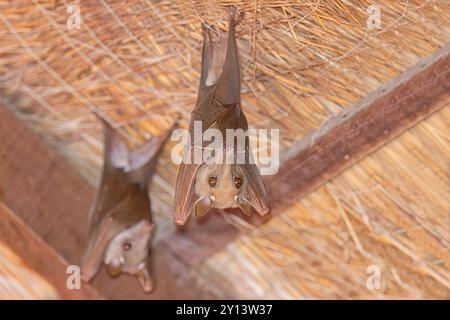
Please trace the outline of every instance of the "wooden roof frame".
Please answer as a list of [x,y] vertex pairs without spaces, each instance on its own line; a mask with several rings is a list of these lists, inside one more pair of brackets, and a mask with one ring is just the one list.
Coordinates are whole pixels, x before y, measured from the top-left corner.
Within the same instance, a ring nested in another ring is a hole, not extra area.
[[[263,219],[257,216],[248,219],[251,224],[259,225],[289,207],[295,200],[323,184],[443,107],[450,100],[450,43],[438,52],[369,95],[359,103],[329,121],[305,138],[297,142],[288,150],[287,157],[278,174],[265,179],[272,197],[272,213]],[[72,167],[67,160],[52,150],[43,139],[30,130],[25,123],[0,106],[0,188],[0,200],[5,204],[0,207],[0,218],[5,219],[0,225],[0,231],[9,229],[8,221],[13,221],[19,230],[29,237],[40,237],[59,254],[49,254],[51,260],[59,265],[65,260],[77,264],[84,249],[87,229],[87,213],[95,191]],[[191,221],[188,227],[169,235],[157,244],[154,250],[156,289],[154,293],[147,295],[142,292],[134,278],[122,276],[112,281],[104,271],[91,285],[99,292],[99,297],[111,298],[190,299],[217,298],[192,275],[191,269],[238,236],[241,232],[218,215],[209,214],[203,222]],[[2,241],[8,244],[21,255],[28,255],[26,247],[18,246],[17,232],[0,232]],[[73,298],[84,298],[65,293],[62,297]],[[61,280],[49,279],[59,288]],[[46,270],[36,270],[45,276]],[[39,264],[35,262],[34,267],[40,269]]]
[[69,289],[66,284],[68,277],[67,271],[70,264],[64,259],[50,246],[32,230],[28,226],[25,222],[18,217],[17,214],[7,207],[4,203],[0,202],[0,227],[1,243],[5,245],[23,259],[26,266],[39,274],[51,285],[55,288],[60,298],[67,299],[101,299],[102,297],[90,284],[82,285],[80,289]]

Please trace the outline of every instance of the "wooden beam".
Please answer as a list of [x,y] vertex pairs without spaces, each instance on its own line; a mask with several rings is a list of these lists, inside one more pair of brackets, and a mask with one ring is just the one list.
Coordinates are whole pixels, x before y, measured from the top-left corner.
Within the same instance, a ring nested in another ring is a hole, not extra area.
[[[284,156],[284,163],[276,176],[266,176],[265,180],[272,200],[272,209],[271,214],[263,218],[256,215],[246,220],[255,225],[259,225],[293,205],[301,197],[317,188],[381,147],[438,110],[450,101],[450,44],[448,44],[437,53],[425,59],[421,63],[405,72],[402,76],[389,82],[370,94],[357,104],[333,118],[318,129],[291,147]],[[241,232],[216,215],[209,224],[219,224],[221,237],[216,239],[216,230],[205,231],[202,225],[194,223],[188,232],[182,238],[176,233],[165,240],[168,245],[179,253],[180,258],[193,265],[200,263],[205,257],[222,248]],[[183,246],[195,248],[191,251],[180,251],[176,249]]]
[[[68,275],[66,273],[69,263],[59,256],[56,251],[52,248],[34,232],[12,211],[0,201],[0,238],[1,244],[5,245],[19,256],[27,267],[42,276],[58,293],[59,297],[66,299],[98,299],[102,297],[89,284],[82,284],[80,289],[68,289],[66,283]],[[13,279],[20,281],[23,279]]]
[[[10,207],[18,217],[24,221],[35,233],[57,251],[59,255],[72,264],[79,265],[86,245],[88,211],[96,191],[78,174],[65,158],[50,148],[48,144],[10,111],[0,105],[0,200]],[[103,297],[110,298],[141,299],[210,299],[216,297],[199,282],[188,265],[178,260],[178,256],[170,251],[165,244],[161,243],[154,248],[152,255],[156,290],[150,294],[144,294],[138,284],[136,279],[125,275],[113,279],[102,272],[93,283]]]
[[302,196],[327,182],[420,122],[445,106],[450,100],[450,42],[437,53],[429,57],[416,66],[410,69],[398,78],[391,81],[366,97],[359,103],[335,117],[325,124],[321,128],[293,146],[287,160],[278,174],[269,180],[269,184],[274,205],[274,214],[279,212],[290,206]]
[[[174,233],[167,236],[161,240],[170,250],[189,265],[194,266],[202,262],[203,260],[234,239],[240,234],[239,230],[234,227],[220,215],[225,211],[213,210],[209,213],[200,219],[196,219],[195,217],[191,217],[185,226],[177,229]],[[242,214],[240,212],[236,214]]]
[[75,263],[81,261],[87,230],[87,216],[90,202],[93,198],[94,189],[78,175],[62,156],[58,155],[40,136],[31,131],[29,127],[4,107],[0,105],[0,200],[9,206],[28,226],[53,247],[68,261]]

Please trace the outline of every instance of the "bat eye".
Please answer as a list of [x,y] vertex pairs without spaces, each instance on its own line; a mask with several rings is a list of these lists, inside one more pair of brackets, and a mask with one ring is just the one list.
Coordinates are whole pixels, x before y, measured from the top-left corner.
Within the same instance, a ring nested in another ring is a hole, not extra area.
[[130,248],[131,250],[132,244],[128,242],[127,242],[123,244],[123,249],[124,251],[128,251]]
[[208,182],[211,187],[215,187],[217,183],[217,177],[215,176],[211,176],[213,177],[209,177]]
[[234,183],[236,188],[240,188],[242,185],[243,181],[241,177],[235,177],[234,179]]

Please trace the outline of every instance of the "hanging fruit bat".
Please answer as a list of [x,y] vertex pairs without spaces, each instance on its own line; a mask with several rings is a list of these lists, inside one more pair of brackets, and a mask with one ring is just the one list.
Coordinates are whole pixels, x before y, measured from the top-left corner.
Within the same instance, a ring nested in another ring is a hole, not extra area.
[[151,220],[150,204],[147,187],[148,183],[156,167],[158,154],[173,128],[169,129],[160,136],[151,139],[135,151],[130,151],[119,135],[108,123],[101,119],[104,129],[105,148],[104,153],[104,166],[99,188],[89,216],[89,241],[82,268],[83,279],[88,282],[95,276],[103,262],[111,275],[115,276],[122,272],[136,276],[145,292],[151,292],[153,285],[149,268],[149,252],[150,240],[154,226]]
[[[244,151],[245,161],[241,163],[227,161],[220,163],[213,163],[206,161],[200,163],[182,162],[178,174],[175,192],[175,222],[179,225],[183,225],[193,211],[196,216],[202,216],[211,208],[240,208],[246,215],[250,215],[253,207],[261,215],[267,214],[270,210],[270,202],[257,166],[253,163],[250,149],[248,136],[246,136],[242,150],[236,147],[236,140],[231,144],[223,143],[221,147],[226,159],[234,156],[236,160],[239,149]],[[247,120],[241,108],[240,95],[240,75],[238,51],[235,38],[235,28],[238,18],[236,10],[232,7],[228,34],[221,35],[217,42],[213,42],[210,27],[203,26],[204,41],[200,84],[196,106],[192,112],[189,130],[190,137],[194,137],[194,127],[196,122],[200,121],[202,125],[202,133],[211,128],[219,130],[225,138],[227,129],[242,129],[245,133],[248,128]],[[191,161],[194,156],[196,147],[195,141],[184,151],[191,154]],[[208,146],[202,141],[200,147],[204,149]]]

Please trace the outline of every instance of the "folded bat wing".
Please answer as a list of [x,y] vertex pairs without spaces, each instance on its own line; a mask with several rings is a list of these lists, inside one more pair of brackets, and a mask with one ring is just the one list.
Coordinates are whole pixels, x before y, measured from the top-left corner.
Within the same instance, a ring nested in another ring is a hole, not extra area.
[[245,176],[247,180],[247,196],[249,201],[251,205],[261,216],[265,215],[270,212],[271,208],[271,204],[263,182],[258,169],[256,165],[251,163],[245,164],[238,164],[239,169]]

